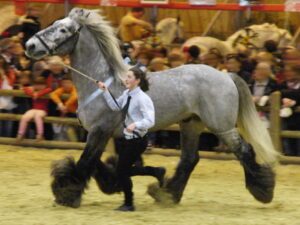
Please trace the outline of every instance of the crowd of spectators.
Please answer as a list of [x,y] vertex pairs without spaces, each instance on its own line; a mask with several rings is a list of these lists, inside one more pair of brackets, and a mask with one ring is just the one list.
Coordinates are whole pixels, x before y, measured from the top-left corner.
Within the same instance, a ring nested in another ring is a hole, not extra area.
[[[16,97],[0,96],[0,113],[7,113],[22,114],[21,121],[0,121],[0,136],[5,137],[17,137],[18,143],[24,138],[34,138],[38,141],[45,139],[53,140],[61,140],[84,141],[86,137],[86,132],[82,129],[75,129],[74,127],[58,124],[44,124],[43,119],[46,116],[72,117],[76,117],[77,101],[77,94],[69,73],[62,65],[62,63],[69,64],[68,56],[64,57],[54,56],[37,61],[33,61],[25,56],[24,46],[27,40],[33,35],[40,30],[40,24],[38,18],[39,13],[38,8],[29,8],[26,15],[22,16],[18,24],[12,25],[13,29],[9,28],[2,32],[0,42],[0,89],[14,90],[23,90],[24,94],[28,96],[27,98],[21,97]],[[63,94],[67,94],[67,98],[63,97]],[[35,122],[34,126],[28,122]],[[44,98],[45,94],[50,97]]]
[[[236,53],[232,54],[224,55],[216,48],[209,49],[209,51],[202,53],[200,49],[195,45],[188,47],[181,48],[181,46],[177,47],[158,46],[154,48],[150,48],[142,44],[138,41],[126,42],[123,45],[123,56],[133,65],[137,63],[151,72],[157,72],[187,64],[206,64],[225,73],[234,73],[241,77],[248,85],[253,97],[253,101],[258,108],[258,112],[259,116],[268,129],[270,125],[268,108],[269,102],[269,96],[276,91],[280,91],[282,96],[282,108],[279,113],[282,119],[282,128],[289,130],[300,130],[300,111],[298,106],[300,105],[300,51],[292,46],[287,46],[282,49],[278,49],[276,42],[270,40],[265,42],[263,49],[251,49],[244,46],[238,49]],[[148,145],[158,145],[162,147],[179,147],[179,135],[168,131],[161,131],[151,135],[151,141]],[[226,151],[226,147],[212,134],[203,134],[200,138],[200,149],[212,149]],[[287,155],[300,156],[300,140],[293,138],[284,138],[283,143],[284,153]]]
[[[253,96],[254,103],[260,108],[259,115],[267,127],[269,126],[269,113],[263,109],[269,104],[269,95],[275,91],[280,91],[282,95],[282,108],[280,114],[282,118],[283,129],[292,130],[300,130],[300,111],[298,107],[300,103],[300,51],[294,47],[288,46],[279,50],[276,43],[272,40],[266,41],[263,49],[250,49],[246,47],[240,47],[235,54],[224,55],[215,47],[204,53],[196,46],[184,47],[155,46],[150,48],[138,39],[142,39],[152,28],[151,24],[142,21],[143,9],[135,8],[121,20],[119,32],[122,54],[125,62],[133,65],[137,63],[148,71],[155,72],[177,67],[186,64],[206,64],[226,73],[235,73],[246,81]],[[86,137],[85,132],[71,127],[54,124],[43,124],[43,116],[76,117],[77,95],[68,71],[62,66],[60,62],[69,63],[68,57],[53,56],[39,61],[33,61],[27,58],[24,53],[24,38],[28,38],[36,32],[39,28],[38,20],[34,11],[34,15],[27,15],[25,21],[32,20],[36,29],[31,29],[31,34],[25,35],[23,29],[15,36],[10,36],[6,33],[0,41],[0,89],[16,89],[23,90],[30,98],[0,96],[0,113],[8,113],[23,114],[21,121],[0,121],[0,137],[16,137],[19,142],[25,137],[36,137],[38,141],[43,139],[74,140],[84,141]],[[151,135],[149,146],[174,147],[179,147],[179,137],[178,133],[163,131]],[[201,149],[226,148],[216,137],[210,134],[200,136]],[[287,155],[300,155],[300,139],[283,139],[284,153]],[[34,121],[36,125],[27,127],[28,121]],[[50,99],[40,98],[50,92]],[[68,99],[61,98],[64,93],[69,95]]]

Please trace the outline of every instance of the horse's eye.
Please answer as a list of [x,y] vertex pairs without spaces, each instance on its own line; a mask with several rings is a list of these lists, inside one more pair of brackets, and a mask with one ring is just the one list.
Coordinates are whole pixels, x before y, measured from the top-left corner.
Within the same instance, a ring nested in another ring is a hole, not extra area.
[[61,34],[62,33],[66,33],[67,31],[64,29],[60,29]]

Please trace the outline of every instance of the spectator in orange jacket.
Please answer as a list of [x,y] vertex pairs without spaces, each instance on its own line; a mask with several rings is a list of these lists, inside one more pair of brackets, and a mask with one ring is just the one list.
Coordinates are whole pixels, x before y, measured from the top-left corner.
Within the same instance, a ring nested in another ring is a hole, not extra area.
[[[51,93],[50,97],[52,101],[56,103],[60,112],[62,116],[75,117],[76,117],[76,112],[78,104],[77,101],[77,93],[72,81],[69,77],[64,77],[61,83],[61,87],[57,88],[55,91]],[[62,97],[63,94],[69,94],[68,98],[64,100]]]

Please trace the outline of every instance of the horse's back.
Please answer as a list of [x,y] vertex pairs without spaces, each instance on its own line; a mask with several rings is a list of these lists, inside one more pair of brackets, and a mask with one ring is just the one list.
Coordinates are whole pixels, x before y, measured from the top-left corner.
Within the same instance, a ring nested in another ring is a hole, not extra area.
[[[158,121],[160,121],[160,117],[164,118],[167,117],[172,119],[192,115],[197,115],[205,122],[207,126],[213,129],[219,127],[218,122],[224,117],[224,127],[230,127],[235,124],[238,110],[238,91],[231,77],[226,73],[221,72],[209,66],[199,64],[197,65],[185,65],[177,68],[155,73],[149,73],[150,85],[151,83],[149,94],[153,100],[156,107]],[[225,118],[229,119],[225,122]]]

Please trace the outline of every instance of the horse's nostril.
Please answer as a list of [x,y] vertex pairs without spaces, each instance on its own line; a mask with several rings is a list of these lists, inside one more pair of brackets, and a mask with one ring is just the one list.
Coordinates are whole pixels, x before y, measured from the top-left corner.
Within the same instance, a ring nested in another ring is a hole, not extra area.
[[29,51],[33,51],[35,48],[35,44],[30,44],[28,47],[28,49]]

